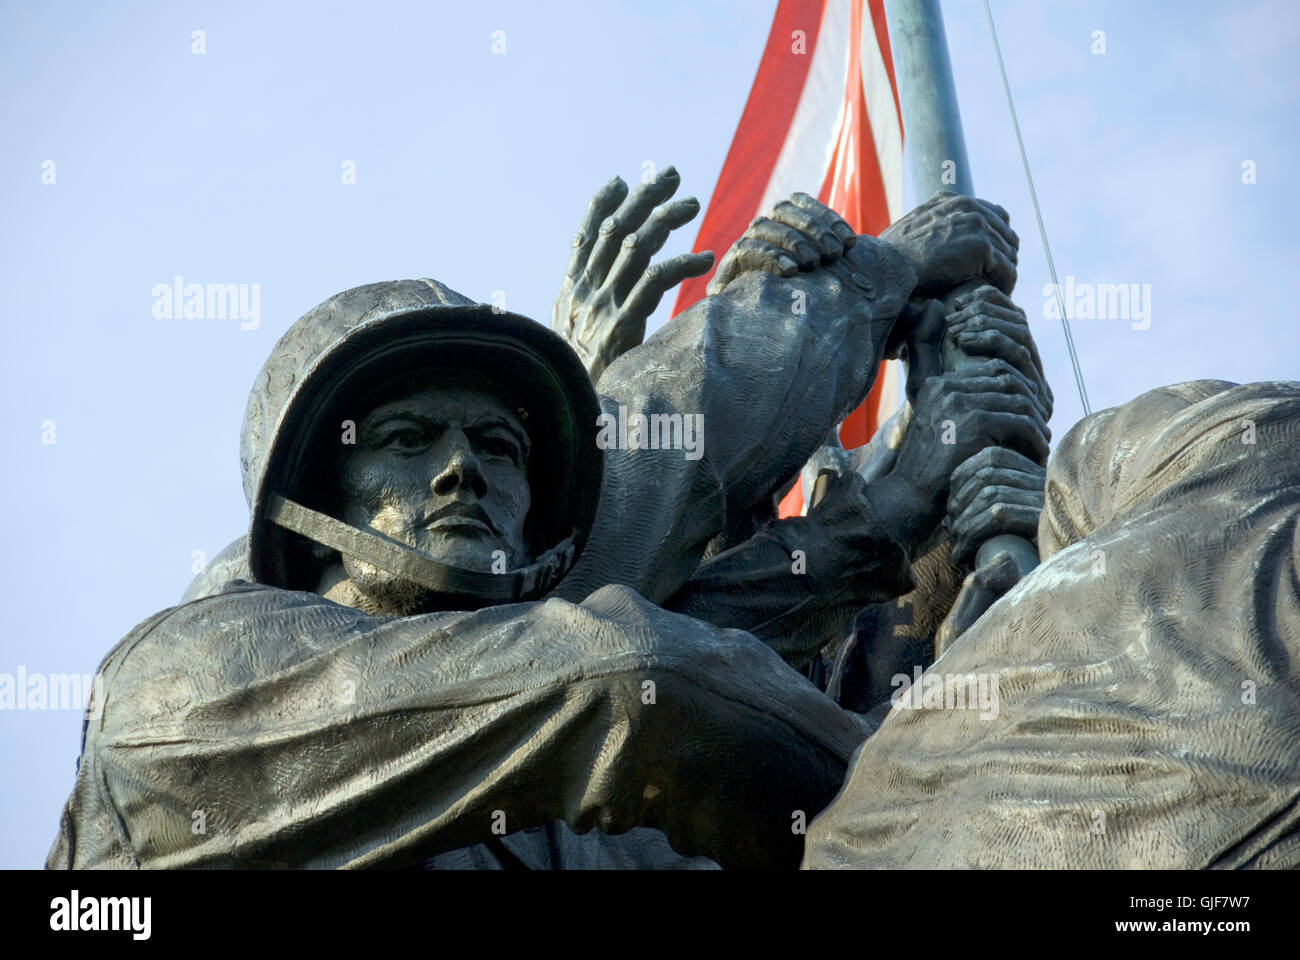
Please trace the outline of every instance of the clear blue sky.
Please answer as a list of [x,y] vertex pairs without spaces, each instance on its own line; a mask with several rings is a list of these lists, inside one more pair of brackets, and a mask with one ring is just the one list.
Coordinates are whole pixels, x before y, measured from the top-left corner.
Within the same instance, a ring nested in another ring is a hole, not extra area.
[[[248,390],[272,344],[294,319],[330,294],[364,282],[429,275],[478,300],[504,290],[509,308],[546,320],[575,226],[591,193],[616,172],[634,181],[646,160],[679,166],[685,194],[708,201],[765,41],[775,0],[558,3],[7,3],[0,4],[0,193],[5,350],[1,350],[6,514],[1,672],[87,673],[134,624],[177,600],[191,577],[194,550],[212,556],[246,527],[237,438]],[[1082,282],[1151,284],[1151,328],[1137,331],[1125,320],[1078,321],[1075,335],[1094,408],[1117,404],[1156,385],[1205,376],[1242,381],[1295,378],[1300,342],[1287,292],[1298,268],[1296,177],[1300,8],[1291,2],[994,1],[993,6],[1059,272]],[[944,7],[976,190],[1008,207],[1022,238],[1020,299],[1031,317],[1057,397],[1057,437],[1081,416],[1058,323],[1041,319],[1046,271],[980,3],[946,0]],[[0,868],[41,865],[74,778],[80,711],[0,711]],[[245,332],[236,320],[156,320],[151,289],[179,274],[194,282],[260,283],[261,327]],[[191,53],[192,30],[206,30],[206,54]],[[491,53],[494,30],[505,31],[506,55]],[[356,185],[340,183],[346,160],[356,162]],[[1094,30],[1105,30],[1106,54],[1092,54]],[[1240,182],[1245,160],[1255,162],[1257,183]],[[56,443],[41,443],[43,421],[54,420]],[[55,161],[55,184],[41,183],[45,160]],[[689,227],[664,253],[690,248]]]

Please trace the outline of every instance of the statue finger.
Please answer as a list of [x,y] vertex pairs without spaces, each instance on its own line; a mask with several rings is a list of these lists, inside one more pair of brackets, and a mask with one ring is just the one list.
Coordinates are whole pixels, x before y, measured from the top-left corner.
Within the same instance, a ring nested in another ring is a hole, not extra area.
[[953,373],[945,374],[943,388],[950,393],[967,395],[966,403],[972,407],[982,407],[988,402],[987,397],[991,394],[1002,396],[1016,396],[1028,401],[1045,420],[1050,418],[1051,410],[1032,379],[1001,358],[981,358],[972,366]]
[[[978,516],[997,512],[997,508],[1004,506],[1014,506],[1027,508],[1037,513],[1044,506],[1044,497],[1041,489],[1025,489],[1019,486],[1011,486],[998,484],[981,490],[961,509],[950,509],[946,515],[955,523],[966,517],[967,522]],[[1005,532],[1023,532],[1017,530]]]
[[1010,216],[1008,211],[1003,207],[995,202],[976,197],[975,200],[1000,220],[1009,225],[1010,221]]
[[954,211],[948,215],[949,222],[952,226],[961,228],[963,232],[984,236],[1004,251],[1013,262],[1018,262],[1018,235],[1002,220],[973,198],[961,197],[955,205]]
[[770,214],[770,218],[794,228],[816,247],[824,261],[830,261],[843,255],[844,246],[830,227],[819,218],[804,208],[789,200],[783,200],[774,206]]
[[616,213],[606,218],[598,229],[597,236],[582,273],[580,280],[593,289],[598,289],[603,286],[610,267],[621,248],[622,241],[629,232]]
[[655,178],[649,182],[640,184],[634,189],[620,207],[616,214],[628,232],[640,229],[655,208],[668,201],[680,185],[680,176],[674,167],[670,165],[659,171]]
[[[1007,392],[968,393],[949,398],[951,404],[944,410],[944,416],[953,421],[953,442],[968,444],[975,443],[974,449],[989,446],[1007,446],[1020,451],[1037,462],[1043,462],[1039,455],[1045,456],[1050,433],[1039,399],[1020,392]],[[1015,426],[1007,433],[1007,417],[1014,418]],[[1036,440],[1032,443],[1026,442],[1026,438],[1042,437],[1041,450]]]
[[970,456],[954,469],[951,476],[950,487],[954,495],[960,486],[977,474],[986,475],[988,471],[1006,465],[1006,461],[1002,459],[1005,452],[1001,452],[999,448],[986,448]]
[[1004,208],[997,204],[976,198],[975,202],[981,207],[986,221],[991,229],[995,231],[1013,248],[1018,250],[1019,238],[1015,230],[1011,228],[1009,214]]
[[935,191],[928,199],[918,206],[917,210],[942,210],[945,214],[956,211],[961,209],[963,205],[969,202],[971,198],[945,187]]
[[[1035,393],[1025,392],[1023,388],[1019,388],[993,400],[993,394],[982,394],[975,407],[980,410],[992,413],[1007,412],[1032,416],[1040,425],[1046,436],[1050,438],[1050,431],[1047,427],[1047,422],[1050,417],[1050,411],[1046,409],[1044,401]],[[996,443],[996,435],[990,435],[990,439]]]
[[964,333],[999,332],[1027,350],[1031,349],[1034,339],[1027,322],[1022,314],[990,306],[980,311],[968,313],[963,312],[948,315],[953,318],[945,324],[946,334],[954,338]]
[[1004,359],[996,357],[968,357],[959,368],[944,374],[945,384],[950,389],[967,392],[1022,392],[1030,396],[1034,393],[1033,384],[1022,372]]
[[945,317],[947,334],[955,338],[965,332],[975,332],[983,330],[999,330],[1028,350],[1039,379],[1046,389],[1046,378],[1040,355],[1025,312],[1005,295],[991,285],[984,285],[971,293],[960,296],[954,302],[957,308]]
[[973,234],[982,237],[993,249],[1014,265],[1018,264],[1018,249],[998,232],[989,228],[991,221],[990,217],[970,214],[955,219]]
[[982,284],[974,289],[958,296],[953,301],[959,310],[973,303],[981,303],[1022,312],[1016,303],[1006,294],[996,287],[990,284]]
[[710,294],[718,293],[743,273],[762,271],[789,278],[798,273],[798,264],[777,248],[763,241],[742,237],[724,256],[715,275],[708,288]]
[[[1016,583],[1018,575],[1014,560],[1010,552],[999,552],[988,564],[973,571],[965,578],[951,609],[936,634],[936,655],[941,655],[958,638],[964,633],[1004,594]],[[966,557],[962,565],[970,560]]]
[[671,231],[689,222],[699,213],[700,205],[694,197],[664,204],[656,208],[641,228],[625,237],[618,256],[610,270],[606,283],[611,285],[615,303],[621,303],[641,276],[652,258],[663,246]]
[[1004,448],[992,447],[982,450],[959,464],[952,473],[951,488],[956,490],[973,481],[979,486],[986,486],[1013,473],[1026,474],[1037,478],[1037,484],[1041,487],[1044,474],[1043,468],[1020,454]]
[[667,200],[675,191],[681,179],[672,166],[662,170],[652,182],[640,184],[628,195],[615,212],[602,221],[583,276],[594,288],[602,285],[627,236],[640,228],[655,207]]
[[962,269],[973,271],[972,279],[977,278],[1007,293],[1014,289],[1016,278],[1016,261],[1013,253],[1001,239],[983,230],[970,227],[971,220],[963,216],[949,221],[949,226],[955,230],[954,238],[949,245],[953,250],[954,268],[959,261]]
[[1046,462],[1050,452],[1050,431],[1040,415],[1011,412],[993,412],[988,415],[983,429],[991,445],[1004,446],[1023,453],[1040,464]]
[[790,196],[789,200],[797,206],[801,207],[816,217],[829,227],[841,243],[842,247],[846,250],[852,247],[857,239],[857,235],[848,222],[830,207],[805,192],[796,192]]
[[998,330],[971,331],[966,329],[956,336],[955,343],[964,355],[978,357],[990,357],[1005,360],[1024,376],[1031,386],[1033,395],[1039,399],[1045,415],[1051,416],[1052,398],[1047,386],[1041,362],[1035,350],[1027,348],[1006,333]]
[[955,340],[959,340],[962,335],[992,332],[999,333],[1024,349],[1030,356],[1038,373],[1042,374],[1041,362],[1032,333],[1022,315],[1009,312],[1001,312],[999,308],[989,308],[987,312],[965,315],[947,325],[947,335]]
[[785,224],[766,217],[757,217],[747,229],[745,235],[764,241],[781,250],[797,263],[801,269],[809,270],[820,263],[820,253],[804,237],[800,232]]
[[655,208],[646,222],[636,233],[640,240],[639,248],[653,255],[663,246],[671,232],[685,225],[695,218],[701,208],[698,199],[694,197],[689,197],[665,203]]
[[1027,349],[1001,330],[986,330],[974,331],[966,330],[958,333],[954,341],[964,354],[975,356],[997,357],[1005,360],[1028,377],[1034,378],[1040,374],[1033,361],[1033,357]]
[[975,355],[1000,356],[997,350],[970,348],[968,344],[963,344],[963,335],[997,330],[1025,349],[1032,363],[1032,373],[1020,363],[1014,364],[1037,383],[1039,395],[1045,397],[1049,411],[1053,401],[1053,394],[1048,383],[1038,347],[1029,325],[1025,312],[992,286],[983,286],[973,293],[957,298],[958,308],[945,316],[945,335]]
[[949,218],[949,227],[955,231],[954,245],[978,254],[980,274],[1002,291],[1008,293],[1014,286],[1018,253],[1008,242],[995,231],[988,229],[989,217],[964,211]]
[[[1043,505],[1043,490],[1026,490],[1016,487],[992,487],[982,491],[962,510],[949,510],[946,519],[954,535],[971,528],[970,539],[978,541],[986,540],[1001,533],[1015,533],[1027,540],[1034,539]],[[1016,510],[1014,522],[998,525],[995,518],[1006,518],[1006,511]],[[1020,521],[1026,517],[1027,528]]]
[[642,318],[642,333],[644,329],[644,322],[655,310],[664,294],[687,278],[704,275],[713,266],[713,254],[709,250],[704,252],[677,255],[647,268],[630,292],[621,309],[622,314]]
[[938,419],[952,419],[951,441],[971,450],[992,446],[1003,446],[1017,451],[1039,464],[1045,463],[1050,449],[1050,430],[1035,398],[1019,394],[989,393],[968,393],[956,398],[948,397],[949,405],[945,405]]
[[982,544],[995,536],[1006,534],[1016,535],[1032,541],[1036,537],[1041,513],[1041,505],[1029,505],[1014,503],[998,503],[988,510],[963,516],[949,529],[954,545],[952,557],[955,564],[963,566],[970,562]]
[[953,472],[950,481],[949,511],[955,515],[965,511],[981,490],[997,486],[1008,486],[1041,491],[1045,484],[1045,472],[1042,467],[1016,451],[994,446],[985,448],[959,465]]
[[982,272],[993,283],[1005,292],[1009,293],[1014,289],[1017,278],[1017,269],[1015,260],[1007,255],[1005,251],[998,248],[997,243],[990,243],[987,250]]
[[577,280],[583,271],[597,237],[601,223],[617,209],[628,193],[628,187],[622,179],[616,176],[602,187],[591,199],[577,233],[573,239],[571,256],[564,275],[572,280]]
[[992,285],[985,284],[972,293],[961,295],[953,301],[955,307],[945,316],[949,326],[965,323],[977,317],[987,316],[1028,327],[1027,314],[1006,295]]

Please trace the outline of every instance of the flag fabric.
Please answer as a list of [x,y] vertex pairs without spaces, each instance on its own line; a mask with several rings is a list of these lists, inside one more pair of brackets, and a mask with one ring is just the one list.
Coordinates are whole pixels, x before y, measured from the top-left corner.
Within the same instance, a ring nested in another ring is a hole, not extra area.
[[[713,251],[719,256],[739,238],[752,220],[795,191],[814,194],[843,217],[857,233],[877,235],[902,214],[903,129],[883,0],[780,0],[751,91],[693,248]],[[901,399],[899,364],[884,362],[870,395],[840,426],[840,442],[848,449],[867,443],[880,421],[896,409]],[[673,309],[674,316],[704,296],[709,275],[683,282]],[[780,505],[782,517],[804,512],[798,483]]]

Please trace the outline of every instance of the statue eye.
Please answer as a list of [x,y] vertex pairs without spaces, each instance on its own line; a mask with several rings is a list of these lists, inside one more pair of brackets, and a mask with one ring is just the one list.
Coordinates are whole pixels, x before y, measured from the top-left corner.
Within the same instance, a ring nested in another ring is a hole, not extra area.
[[384,438],[383,447],[395,447],[402,450],[415,450],[427,445],[427,440],[420,430],[405,428],[393,431]]
[[516,444],[504,438],[497,436],[486,436],[480,440],[479,445],[482,452],[488,456],[505,458],[518,465],[520,457],[520,453]]

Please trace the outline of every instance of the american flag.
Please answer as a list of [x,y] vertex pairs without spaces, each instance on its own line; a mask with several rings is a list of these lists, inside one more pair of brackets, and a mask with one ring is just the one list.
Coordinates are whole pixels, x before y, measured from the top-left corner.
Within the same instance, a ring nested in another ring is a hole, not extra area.
[[[780,0],[751,91],[693,248],[721,255],[744,231],[752,220],[795,191],[811,192],[845,218],[856,233],[877,235],[902,214],[903,176],[903,129],[883,0]],[[901,397],[899,364],[886,361],[867,400],[840,425],[840,442],[848,449],[867,443],[880,421],[896,410]],[[674,316],[704,296],[708,275],[683,282],[673,309]],[[798,515],[804,508],[798,483],[781,503],[781,516]]]

